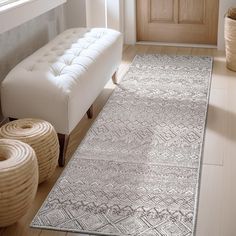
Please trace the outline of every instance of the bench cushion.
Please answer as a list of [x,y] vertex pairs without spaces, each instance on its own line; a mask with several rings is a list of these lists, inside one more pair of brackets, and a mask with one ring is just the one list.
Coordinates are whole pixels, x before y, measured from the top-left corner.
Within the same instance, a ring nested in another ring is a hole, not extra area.
[[5,79],[2,84],[1,94],[2,110],[5,117],[22,118],[28,117],[44,119],[52,123],[56,129],[58,133],[69,134],[74,128],[94,101],[120,64],[122,52],[122,37],[119,32],[109,29],[97,28],[93,29],[81,28],[67,30],[52,41],[16,66]]

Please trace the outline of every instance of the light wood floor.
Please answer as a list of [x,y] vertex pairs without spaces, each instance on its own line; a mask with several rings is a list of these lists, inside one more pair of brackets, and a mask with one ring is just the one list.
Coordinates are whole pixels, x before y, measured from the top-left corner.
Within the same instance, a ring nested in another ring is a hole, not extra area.
[[[214,56],[213,80],[212,83],[205,145],[202,175],[200,197],[200,203],[196,236],[236,236],[236,73],[226,70],[224,53],[218,51],[214,49],[188,48],[184,48],[157,46],[151,46],[137,45],[135,46],[125,46],[122,64],[118,74],[119,78],[123,77],[135,55],[139,53],[156,53],[194,55],[207,55]],[[29,224],[62,171],[61,167],[57,169],[51,180],[40,185],[33,205],[26,215],[17,223],[7,228],[0,229],[0,236],[81,236],[81,234],[75,234],[63,232],[30,229]],[[73,133],[69,146],[67,161],[75,149],[82,139],[94,120],[89,120],[84,118]],[[110,81],[95,103],[96,115],[97,115],[105,103],[115,86]]]

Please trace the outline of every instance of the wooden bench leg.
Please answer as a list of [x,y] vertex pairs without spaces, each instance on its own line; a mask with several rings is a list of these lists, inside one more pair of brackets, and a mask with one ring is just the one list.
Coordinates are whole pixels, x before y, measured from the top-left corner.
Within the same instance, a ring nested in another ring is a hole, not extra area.
[[65,163],[65,160],[67,148],[69,141],[69,137],[70,137],[69,135],[59,134],[58,133],[58,138],[60,147],[60,151],[58,163],[60,167],[64,167]]
[[[64,167],[65,163],[65,160],[67,148],[69,141],[69,137],[70,137],[69,135],[59,134],[58,133],[58,138],[60,147],[60,151],[58,163],[60,167]],[[18,119],[9,117],[9,121],[14,121]]]
[[117,71],[113,74],[112,79],[112,80],[114,84],[118,84],[117,73]]
[[89,119],[92,119],[93,117],[93,105],[91,105],[91,106],[87,112],[87,115]]
[[18,120],[16,118],[12,118],[10,117],[8,118],[10,122],[13,121]]

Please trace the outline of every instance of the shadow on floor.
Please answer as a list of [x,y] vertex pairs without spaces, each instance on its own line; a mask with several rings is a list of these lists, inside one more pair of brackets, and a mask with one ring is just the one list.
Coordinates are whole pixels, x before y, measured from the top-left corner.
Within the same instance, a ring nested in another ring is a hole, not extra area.
[[213,105],[209,105],[208,115],[207,124],[207,128],[222,135],[226,138],[232,140],[236,142],[236,113],[224,109]]

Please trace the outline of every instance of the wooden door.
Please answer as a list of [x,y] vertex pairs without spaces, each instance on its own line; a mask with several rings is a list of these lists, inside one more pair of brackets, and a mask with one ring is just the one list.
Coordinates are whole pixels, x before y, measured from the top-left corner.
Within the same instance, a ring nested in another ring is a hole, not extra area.
[[207,44],[217,45],[218,17],[219,0],[137,0],[137,37],[138,41],[151,41],[175,43]]

